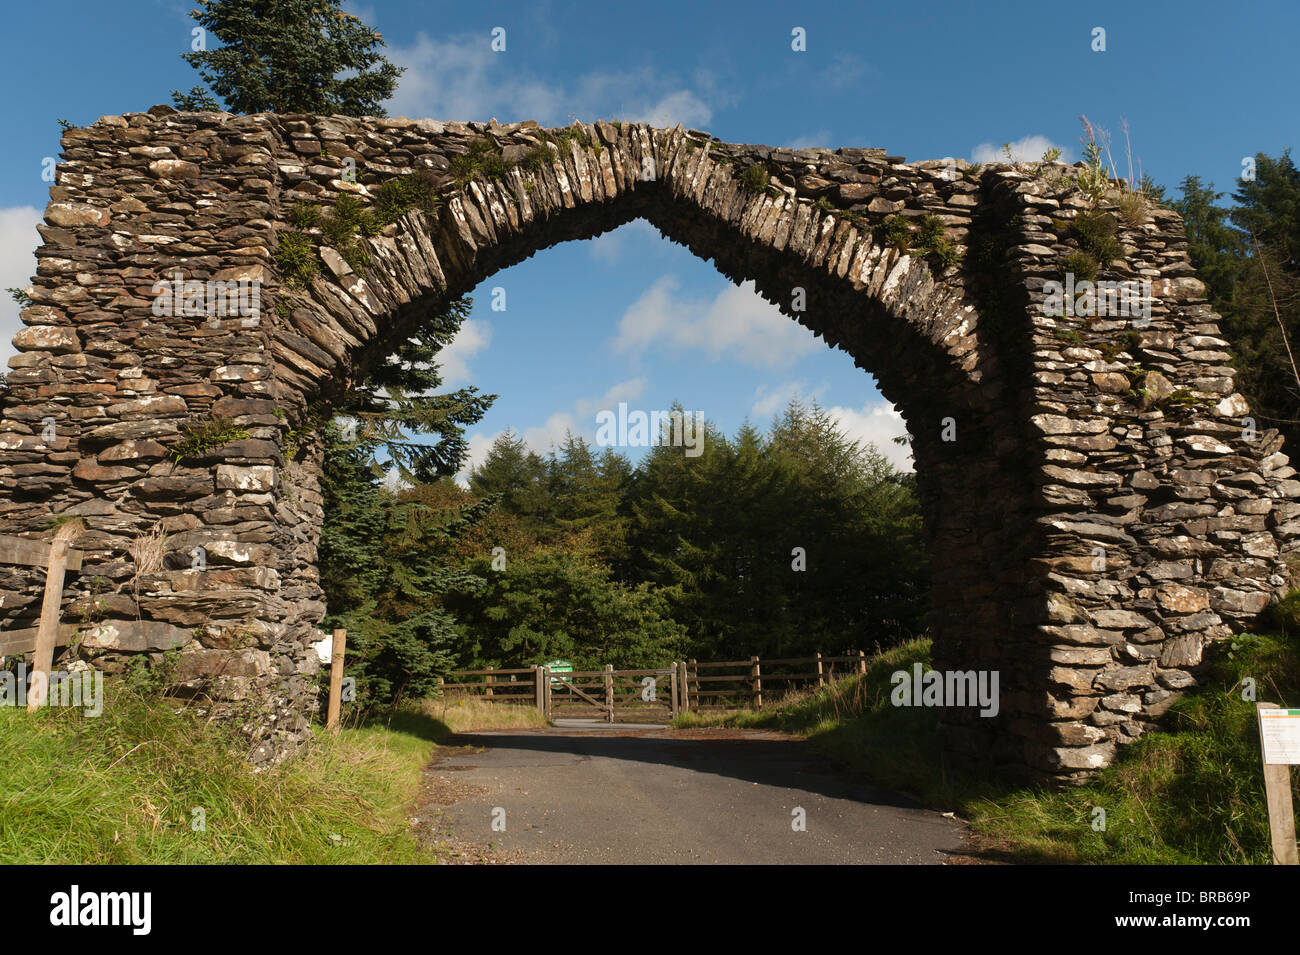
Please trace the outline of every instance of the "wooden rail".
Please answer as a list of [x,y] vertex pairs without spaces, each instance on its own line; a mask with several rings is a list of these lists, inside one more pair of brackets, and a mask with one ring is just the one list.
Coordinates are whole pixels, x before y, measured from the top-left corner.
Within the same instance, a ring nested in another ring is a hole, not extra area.
[[[654,716],[672,716],[689,709],[737,707],[743,705],[760,708],[773,698],[773,690],[785,691],[802,685],[824,685],[834,679],[866,672],[866,654],[862,651],[846,655],[831,656],[818,653],[811,657],[698,662],[694,660],[673,662],[668,667],[615,670],[610,665],[600,670],[553,672],[544,667],[467,669],[448,672],[441,686],[444,693],[462,693],[504,703],[534,705],[550,718],[557,712],[600,712],[608,722],[614,722],[621,711],[623,715],[649,720]],[[652,700],[644,679],[654,677]]]

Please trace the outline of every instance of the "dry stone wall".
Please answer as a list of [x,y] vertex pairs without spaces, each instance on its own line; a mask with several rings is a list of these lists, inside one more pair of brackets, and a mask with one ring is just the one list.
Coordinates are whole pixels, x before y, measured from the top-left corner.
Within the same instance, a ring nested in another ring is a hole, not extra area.
[[[909,423],[935,579],[932,627],[939,669],[999,672],[999,715],[946,711],[951,751],[1067,779],[1104,765],[1195,681],[1206,643],[1239,629],[1290,583],[1285,562],[1300,523],[1299,487],[1275,433],[1251,429],[1216,322],[1189,264],[1179,217],[1158,208],[1122,221],[1121,255],[1101,277],[1150,282],[1150,319],[1049,315],[1050,281],[1063,281],[1074,217],[1093,208],[1067,168],[906,161],[878,149],[790,150],[719,142],[700,132],[604,122],[548,131],[534,125],[262,114],[184,113],[158,107],[68,131],[41,233],[44,240],[0,407],[0,520],[6,532],[40,538],[59,515],[83,518],[85,563],[67,589],[63,619],[82,622],[79,652],[109,671],[136,655],[176,650],[175,678],[220,715],[242,720],[258,762],[281,758],[308,734],[320,670],[312,649],[325,608],[314,561],[323,514],[314,420],[428,314],[498,271],[558,242],[594,236],[638,217],[760,293],[872,374]],[[336,208],[343,195],[375,207],[385,184],[414,174],[440,201],[391,210],[384,228],[333,246],[302,208]],[[0,633],[35,625],[41,572],[0,568]],[[256,290],[255,315],[194,315],[186,281],[211,298]],[[129,549],[138,536],[166,532],[165,566],[140,570]],[[194,443],[192,430],[217,418],[241,430]],[[159,314],[160,281],[173,305]]]

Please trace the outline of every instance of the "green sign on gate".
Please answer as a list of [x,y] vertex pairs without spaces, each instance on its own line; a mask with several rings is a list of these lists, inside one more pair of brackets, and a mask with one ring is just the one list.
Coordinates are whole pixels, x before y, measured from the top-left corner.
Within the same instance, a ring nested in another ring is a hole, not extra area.
[[573,672],[573,665],[571,662],[562,660],[555,660],[543,665],[552,673],[551,680],[552,685],[569,681],[568,677],[560,676],[558,677],[553,674],[565,674]]

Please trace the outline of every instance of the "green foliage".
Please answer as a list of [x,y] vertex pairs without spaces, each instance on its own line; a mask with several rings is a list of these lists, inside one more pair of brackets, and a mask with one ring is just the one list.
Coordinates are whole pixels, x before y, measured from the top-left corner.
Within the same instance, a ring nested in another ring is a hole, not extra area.
[[[386,360],[371,366],[365,379],[354,384],[333,411],[359,419],[362,442],[369,451],[380,456],[405,484],[430,484],[458,472],[469,448],[463,430],[480,420],[496,396],[480,394],[473,386],[445,394],[434,393],[443,385],[437,355],[452,339],[472,308],[470,300],[462,297],[399,338]],[[421,436],[437,436],[432,443]]]
[[488,581],[482,600],[452,602],[452,606],[462,623],[465,650],[476,662],[494,665],[528,666],[556,658],[571,660],[578,669],[595,669],[611,663],[617,668],[661,667],[684,656],[687,648],[685,628],[672,619],[672,605],[664,592],[645,584],[634,586],[614,581],[609,567],[598,561],[579,537],[560,547],[542,546],[508,559],[505,571],[491,570],[491,558],[483,555],[469,566]]
[[316,205],[300,201],[294,204],[290,211],[290,220],[297,229],[305,230],[317,226],[321,215],[321,208]]
[[[630,580],[648,580],[674,593],[674,616],[691,634],[693,656],[726,660],[753,654],[779,657],[898,639],[919,630],[928,595],[927,563],[920,540],[920,516],[910,477],[898,474],[877,450],[849,441],[824,409],[792,403],[764,437],[747,425],[731,440],[709,428],[702,456],[688,459],[680,446],[654,446],[637,473],[631,495]],[[807,570],[795,569],[800,558]]]
[[201,421],[192,421],[182,428],[182,437],[167,450],[172,461],[178,463],[185,459],[201,455],[237,440],[245,440],[250,437],[249,432],[241,426],[237,426],[227,419],[219,417],[215,417]]
[[470,181],[479,177],[490,179],[503,177],[510,170],[510,165],[503,157],[500,147],[488,137],[482,137],[471,142],[466,153],[454,156],[450,162],[450,172],[457,184],[463,188]]
[[1292,359],[1300,333],[1300,196],[1300,174],[1287,151],[1274,158],[1261,153],[1255,156],[1255,180],[1239,180],[1232,208],[1217,204],[1222,195],[1193,175],[1183,179],[1180,198],[1168,204],[1184,217],[1189,253],[1199,279],[1206,284],[1211,305],[1222,317],[1220,326],[1234,353],[1237,387],[1250,401],[1253,416],[1283,432],[1289,445],[1300,442],[1300,384]]
[[768,192],[770,188],[770,171],[766,164],[757,163],[747,167],[739,174],[738,181],[742,187],[752,192]]
[[279,232],[274,258],[277,269],[290,288],[302,288],[309,284],[318,272],[318,265],[311,239],[306,233],[286,230]]
[[332,208],[319,217],[319,225],[324,243],[337,250],[355,272],[359,272],[371,261],[367,249],[359,240],[359,236],[377,234],[377,223],[370,215],[365,204],[356,196],[346,193],[339,196]]
[[963,255],[956,244],[946,239],[940,239],[933,248],[931,254],[941,270],[956,264],[962,260]]
[[1077,179],[1079,187],[1092,201],[1095,206],[1102,201],[1111,186],[1109,174],[1102,160],[1101,146],[1093,139],[1084,146],[1084,166]]
[[394,222],[412,208],[428,215],[435,214],[443,202],[437,192],[435,175],[429,169],[420,169],[416,172],[385,181],[374,193],[374,204],[370,213],[378,224],[385,225]]
[[[252,774],[245,756],[246,744],[229,728],[205,718],[199,710],[159,694],[157,680],[140,671],[106,680],[103,713],[94,718],[77,709],[45,709],[33,715],[11,707],[0,707],[0,854],[15,864],[255,864],[418,863],[438,860],[410,834],[409,810],[432,747],[430,738],[381,728],[344,729],[337,739],[321,733],[303,756]],[[204,809],[204,830],[194,831],[194,808]]]
[[962,256],[956,244],[945,238],[945,225],[937,215],[927,214],[920,219],[912,239],[912,248],[915,253],[932,256],[939,268],[944,269],[961,260]]
[[1125,192],[1117,201],[1120,217],[1127,226],[1134,227],[1142,225],[1147,219],[1149,215],[1148,201],[1142,194],[1134,192]]
[[1071,223],[1071,233],[1082,251],[1090,255],[1101,268],[1106,268],[1123,253],[1117,236],[1118,225],[1114,217],[1108,213],[1097,211],[1079,213]]
[[6,289],[15,303],[21,308],[25,308],[33,304],[33,301],[24,289],[13,287]]
[[1283,599],[1268,606],[1260,616],[1260,624],[1270,630],[1274,630],[1288,636],[1300,636],[1300,590],[1293,589],[1287,593]]
[[233,113],[273,112],[384,116],[382,103],[392,95],[402,71],[379,53],[384,46],[381,36],[355,16],[342,10],[340,0],[198,0],[199,8],[189,13],[221,47],[181,54],[209,87],[196,86],[188,93],[172,92],[177,108],[206,110],[218,108],[216,94]]
[[1089,252],[1081,251],[1072,253],[1064,257],[1062,261],[1063,271],[1074,275],[1076,283],[1083,281],[1095,281],[1099,271],[1099,263]]
[[1058,329],[1054,330],[1054,337],[1070,345],[1077,346],[1083,345],[1084,341],[1081,335],[1077,330],[1071,329]]
[[907,251],[913,240],[913,233],[904,217],[897,215],[891,215],[873,227],[872,234],[875,241],[880,244],[903,251]]
[[945,228],[943,223],[937,215],[927,214],[920,219],[915,231],[914,246],[919,251],[931,251],[937,243],[943,239]]
[[435,695],[439,678],[454,662],[455,621],[442,604],[451,592],[480,593],[484,579],[449,562],[455,540],[484,516],[490,504],[465,498],[445,481],[391,492],[384,484],[366,445],[347,443],[332,429],[325,443],[325,468],[322,486],[326,501],[326,515],[320,547],[321,580],[330,604],[325,626],[349,629],[349,670],[357,679],[358,701],[363,707],[381,704],[395,706],[404,698]]

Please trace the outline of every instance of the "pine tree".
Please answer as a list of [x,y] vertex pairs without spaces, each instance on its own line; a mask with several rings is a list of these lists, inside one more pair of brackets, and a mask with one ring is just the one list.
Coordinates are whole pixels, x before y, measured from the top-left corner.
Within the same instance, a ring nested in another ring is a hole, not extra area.
[[189,13],[207,34],[222,42],[220,47],[181,54],[208,86],[195,86],[187,93],[172,91],[176,108],[187,110],[219,109],[218,96],[226,109],[238,113],[272,112],[384,116],[383,102],[392,96],[402,71],[379,52],[384,45],[381,35],[341,8],[340,0],[198,0],[199,8]]

